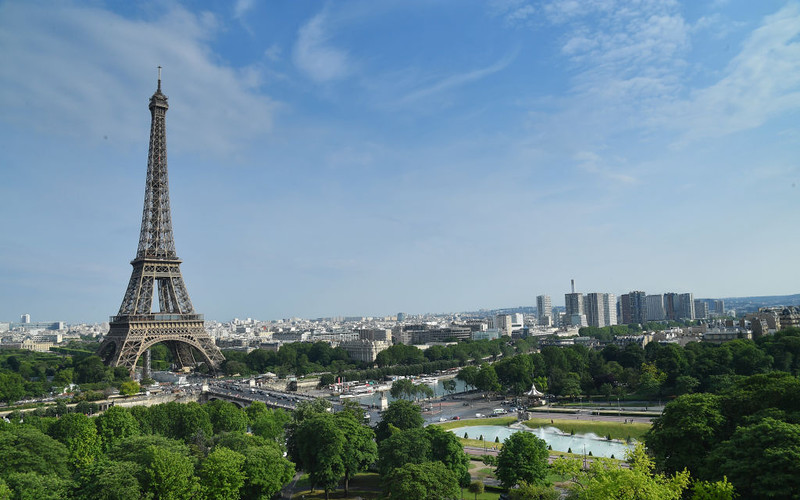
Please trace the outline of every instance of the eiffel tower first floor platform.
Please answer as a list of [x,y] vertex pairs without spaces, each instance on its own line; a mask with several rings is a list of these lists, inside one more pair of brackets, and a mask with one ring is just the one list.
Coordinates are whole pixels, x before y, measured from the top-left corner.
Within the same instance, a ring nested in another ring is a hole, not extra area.
[[210,369],[215,372],[224,360],[224,356],[204,328],[204,322],[202,314],[185,314],[157,313],[140,315],[119,315],[110,318],[110,328],[97,353],[108,366],[124,366],[133,374],[139,358],[153,345],[163,343],[170,349],[178,368],[190,367],[194,365],[195,361],[192,349],[198,351]]

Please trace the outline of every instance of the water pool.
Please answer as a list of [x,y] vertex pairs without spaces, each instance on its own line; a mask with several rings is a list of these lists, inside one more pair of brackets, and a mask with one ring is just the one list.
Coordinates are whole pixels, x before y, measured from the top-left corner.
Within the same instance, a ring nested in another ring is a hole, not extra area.
[[542,427],[534,429],[525,428],[525,430],[506,427],[504,426],[481,425],[454,428],[449,430],[459,437],[464,437],[465,432],[470,439],[478,439],[482,436],[488,449],[494,445],[497,437],[501,443],[515,432],[530,432],[542,439],[556,451],[568,452],[570,448],[573,453],[580,454],[591,452],[593,456],[608,457],[613,456],[618,459],[623,459],[627,451],[634,446],[618,441],[609,441],[592,433],[569,435],[554,427]]

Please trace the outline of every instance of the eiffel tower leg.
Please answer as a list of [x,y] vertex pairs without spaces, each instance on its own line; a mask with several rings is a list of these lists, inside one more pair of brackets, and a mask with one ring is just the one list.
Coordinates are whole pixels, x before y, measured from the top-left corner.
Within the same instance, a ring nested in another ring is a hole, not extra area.
[[193,367],[195,363],[191,350],[191,346],[185,343],[179,342],[174,342],[171,347],[172,347],[174,357],[179,369],[187,367]]

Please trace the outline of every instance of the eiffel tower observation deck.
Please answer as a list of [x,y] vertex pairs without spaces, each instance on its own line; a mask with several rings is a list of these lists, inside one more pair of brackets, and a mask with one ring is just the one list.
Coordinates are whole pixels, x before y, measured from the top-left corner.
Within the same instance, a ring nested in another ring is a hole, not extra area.
[[[211,371],[218,369],[224,357],[204,328],[204,317],[195,311],[187,291],[180,269],[181,260],[177,257],[172,227],[168,183],[165,117],[168,108],[167,97],[161,91],[161,67],[159,67],[157,90],[150,99],[151,125],[143,215],[137,253],[131,263],[133,271],[118,313],[110,318],[110,329],[97,352],[109,366],[124,366],[133,374],[140,356],[149,354],[149,347],[163,342],[170,350],[178,369],[191,368],[198,365],[195,354],[199,355]],[[153,294],[158,288],[158,312],[153,311]]]

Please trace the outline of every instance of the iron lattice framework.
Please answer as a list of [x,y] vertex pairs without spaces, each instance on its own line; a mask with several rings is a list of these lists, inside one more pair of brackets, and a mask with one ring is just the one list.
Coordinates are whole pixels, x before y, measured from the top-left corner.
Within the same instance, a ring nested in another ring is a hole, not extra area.
[[[181,260],[176,255],[171,219],[168,182],[165,116],[168,108],[167,97],[162,93],[159,67],[158,88],[150,99],[151,125],[146,185],[140,237],[136,257],[131,263],[133,271],[118,314],[110,318],[110,329],[98,352],[110,366],[126,366],[132,374],[141,355],[154,344],[163,343],[170,349],[179,368],[188,367],[195,363],[191,348],[198,351],[212,370],[217,369],[224,358],[205,329],[202,315],[195,313],[180,271]],[[159,312],[152,312],[154,291],[157,287]]]

